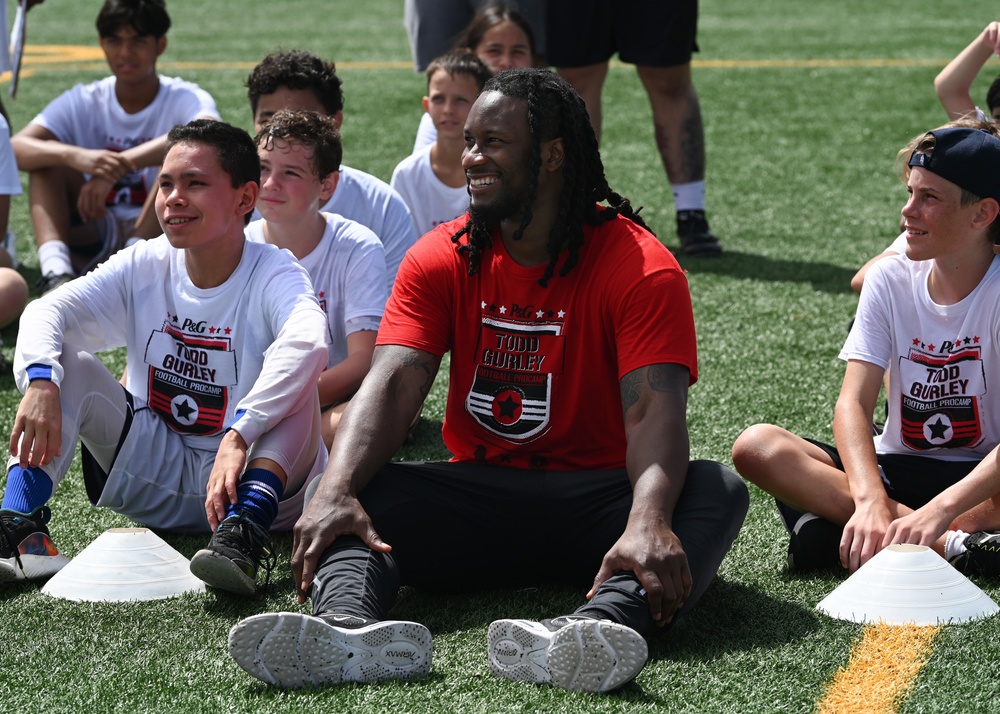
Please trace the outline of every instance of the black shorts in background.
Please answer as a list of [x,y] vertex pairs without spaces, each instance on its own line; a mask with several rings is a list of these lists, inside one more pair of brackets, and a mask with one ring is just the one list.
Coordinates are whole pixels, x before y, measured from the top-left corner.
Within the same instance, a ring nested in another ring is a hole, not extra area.
[[690,63],[692,54],[698,50],[696,42],[698,11],[698,0],[548,0],[547,41],[547,60],[552,66],[572,68],[602,63],[617,52],[622,62],[649,67],[671,67]]

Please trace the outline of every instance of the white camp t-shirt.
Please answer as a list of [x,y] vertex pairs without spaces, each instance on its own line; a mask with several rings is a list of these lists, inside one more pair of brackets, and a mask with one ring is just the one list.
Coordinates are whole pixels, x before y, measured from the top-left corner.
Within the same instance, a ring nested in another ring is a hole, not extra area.
[[[316,297],[327,318],[328,340],[328,358],[326,369],[335,365],[347,358],[347,335],[362,330],[377,331],[387,298],[385,275],[385,264],[382,244],[371,230],[356,222],[335,214],[324,214],[327,224],[323,237],[315,249],[300,261],[311,277]],[[249,224],[245,232],[249,241],[265,243],[263,219]]]
[[19,177],[16,159],[10,140],[10,129],[6,120],[0,114],[0,195],[8,196],[22,194],[22,189]]
[[443,183],[434,173],[431,162],[431,145],[399,162],[394,171],[390,184],[403,198],[409,208],[417,236],[423,235],[438,225],[455,219],[467,212],[469,205],[469,196],[466,186],[454,188]]
[[386,183],[374,176],[342,164],[340,171],[340,178],[334,194],[321,211],[327,213],[335,213],[368,227],[381,241],[385,252],[387,292],[391,292],[392,284],[406,251],[416,242],[418,236],[413,226],[409,211],[402,197]]
[[[60,142],[89,149],[123,151],[164,135],[177,124],[185,124],[197,118],[220,118],[213,98],[196,84],[177,78],[159,75],[160,89],[151,105],[131,115],[123,109],[115,94],[115,77],[111,76],[88,84],[78,84],[51,101],[31,122],[50,130]],[[127,173],[109,193],[107,202],[121,217],[134,218],[139,214],[149,191],[153,188],[159,167],[155,165]]]
[[[249,445],[290,413],[304,390],[314,390],[325,358],[325,318],[315,300],[307,272],[289,253],[268,245],[246,242],[239,265],[223,284],[207,289],[194,286],[187,273],[184,251],[172,247],[163,235],[119,251],[88,274],[29,304],[23,315],[15,351],[14,370],[17,386],[24,392],[29,382],[28,367],[60,386],[64,373],[59,361],[65,343],[94,354],[117,347],[127,347],[127,387],[179,433],[190,448],[215,452],[227,427],[235,428]],[[198,405],[181,412],[172,405]]]
[[923,455],[946,460],[980,460],[1000,442],[1000,257],[995,257],[982,281],[965,299],[953,305],[938,305],[931,300],[926,283],[934,261],[913,261],[901,255],[888,256],[874,264],[866,276],[854,324],[840,355],[843,360],[861,360],[889,370],[889,386],[887,394],[888,414],[883,434],[875,438],[876,452]]
[[416,153],[422,149],[436,142],[437,132],[432,119],[428,113],[424,111],[420,121],[414,143],[412,153]]

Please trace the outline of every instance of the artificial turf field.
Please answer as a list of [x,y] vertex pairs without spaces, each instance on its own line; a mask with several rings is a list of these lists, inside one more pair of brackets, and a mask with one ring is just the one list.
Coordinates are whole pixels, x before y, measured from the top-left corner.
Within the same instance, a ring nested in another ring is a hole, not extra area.
[[[375,712],[585,711],[590,712],[804,712],[813,711],[988,712],[997,710],[998,618],[903,638],[903,647],[860,648],[874,633],[816,612],[815,605],[843,579],[839,573],[795,577],[784,571],[785,538],[770,500],[755,489],[744,530],[701,603],[665,637],[651,644],[652,659],[633,685],[604,697],[510,683],[490,675],[485,658],[485,628],[496,617],[549,617],[575,608],[588,586],[439,597],[404,590],[393,616],[425,622],[436,638],[431,677],[420,681],[287,692],[268,688],[242,672],[225,652],[226,633],[239,618],[267,610],[296,610],[288,561],[291,537],[279,538],[281,557],[272,585],[251,601],[214,593],[132,605],[79,604],[47,598],[36,583],[0,589],[0,701],[12,708],[51,712]],[[946,121],[931,88],[934,75],[995,16],[993,3],[917,0],[810,2],[791,0],[701,0],[700,54],[693,69],[705,123],[709,214],[727,253],[717,260],[681,259],[690,280],[699,338],[700,379],[690,392],[691,457],[729,461],[730,446],[744,427],[762,420],[805,435],[830,441],[832,411],[843,369],[837,355],[857,300],[848,283],[856,268],[894,239],[905,192],[893,170],[895,153],[910,137]],[[393,166],[409,152],[419,118],[424,81],[411,70],[400,0],[279,0],[255,4],[236,0],[169,0],[173,26],[160,72],[192,79],[213,94],[226,121],[252,128],[242,82],[256,61],[273,49],[305,48],[337,61],[345,93],[345,163],[389,179]],[[29,14],[28,50],[17,99],[4,99],[16,131],[64,88],[106,75],[92,23],[100,2],[48,0]],[[632,68],[615,66],[606,84],[603,153],[610,185],[630,197],[665,243],[674,245],[672,199],[653,141],[648,105]],[[123,517],[88,507],[76,467],[55,495],[51,529],[58,546],[72,556],[109,527],[131,525]],[[439,432],[445,386],[443,369],[413,443],[399,458],[444,458]],[[31,283],[38,277],[25,198],[13,201],[11,224],[19,238],[22,271]],[[9,374],[0,376],[0,432],[9,433],[19,396]],[[887,700],[875,695],[909,645],[915,664]],[[168,542],[189,558],[207,539],[167,536]],[[830,683],[852,680],[860,698],[827,698]],[[1000,64],[990,64],[974,87],[979,103]],[[17,328],[4,330],[5,354],[11,358]],[[979,581],[990,596],[1000,597],[997,581]],[[862,659],[870,669],[844,669]],[[106,357],[120,371],[121,354]]]

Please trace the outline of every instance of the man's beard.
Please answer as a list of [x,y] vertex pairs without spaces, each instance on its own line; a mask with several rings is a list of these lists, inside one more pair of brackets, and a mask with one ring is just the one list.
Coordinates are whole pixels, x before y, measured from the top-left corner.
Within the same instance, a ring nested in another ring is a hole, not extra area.
[[475,207],[470,200],[470,227],[478,227],[489,232],[505,220],[523,215],[528,206],[533,202],[523,191],[521,195],[509,195],[491,205]]

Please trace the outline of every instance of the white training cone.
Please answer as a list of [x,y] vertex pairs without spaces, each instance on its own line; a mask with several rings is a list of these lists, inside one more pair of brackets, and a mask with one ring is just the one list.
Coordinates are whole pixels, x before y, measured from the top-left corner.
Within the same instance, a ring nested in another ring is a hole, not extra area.
[[41,591],[53,597],[76,601],[105,602],[145,601],[174,597],[190,592],[204,592],[205,583],[190,573],[189,561],[150,530],[143,528],[114,528],[104,532],[47,582]]
[[1000,610],[993,600],[929,547],[901,544],[885,547],[819,603],[817,609],[835,618],[866,624],[919,625],[958,624],[992,616]]

